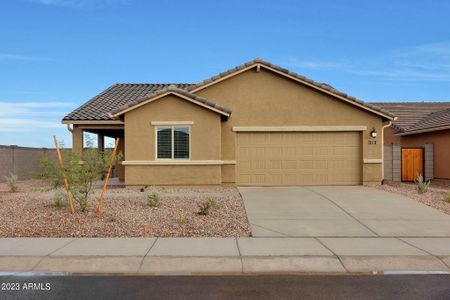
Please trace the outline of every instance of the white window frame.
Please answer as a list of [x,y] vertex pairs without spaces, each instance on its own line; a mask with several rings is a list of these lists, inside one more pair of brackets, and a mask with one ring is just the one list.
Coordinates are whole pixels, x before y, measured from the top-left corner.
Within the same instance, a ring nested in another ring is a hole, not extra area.
[[[155,160],[160,161],[190,161],[191,159],[191,126],[187,124],[177,124],[175,125],[161,125],[155,126]],[[189,140],[189,158],[185,159],[186,158],[175,158],[174,155],[174,128],[176,127],[186,127],[188,128]],[[158,129],[160,129],[161,128],[170,128],[171,130],[171,158],[158,158]]]

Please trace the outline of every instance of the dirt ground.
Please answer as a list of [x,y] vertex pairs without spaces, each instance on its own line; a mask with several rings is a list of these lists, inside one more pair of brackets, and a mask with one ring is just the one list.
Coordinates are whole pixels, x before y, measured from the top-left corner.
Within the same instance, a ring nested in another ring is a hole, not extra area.
[[384,182],[386,183],[375,187],[383,190],[400,194],[404,195],[410,198],[434,208],[439,210],[447,214],[450,214],[450,202],[445,201],[446,197],[450,192],[450,181],[446,180],[432,180],[428,192],[421,194],[417,193],[416,187],[414,183],[398,182]]
[[[89,209],[85,212],[81,212],[77,204],[75,214],[71,214],[68,207],[57,208],[54,204],[53,197],[55,193],[47,182],[38,180],[27,180],[19,182],[19,192],[11,193],[6,183],[0,183],[0,237],[148,237],[152,236],[161,237],[227,237],[250,236],[250,229],[242,199],[236,187],[219,186],[207,187],[160,187],[156,188],[161,197],[160,205],[151,208],[147,203],[146,197],[148,190],[142,193],[137,189],[128,189],[116,187],[112,187],[107,190],[103,205],[102,213],[98,216],[95,212],[101,191],[98,187],[90,198]],[[198,214],[200,204],[208,197],[214,197],[219,205],[211,210],[208,216]]]

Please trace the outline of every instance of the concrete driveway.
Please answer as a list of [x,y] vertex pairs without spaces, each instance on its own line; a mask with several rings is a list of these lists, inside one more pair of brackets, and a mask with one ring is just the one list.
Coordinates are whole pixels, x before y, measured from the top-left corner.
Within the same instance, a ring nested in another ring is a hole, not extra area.
[[253,236],[258,237],[278,237],[282,236],[299,237],[450,237],[450,216],[406,197],[400,195],[362,186],[329,186],[327,187],[239,187],[250,223]]

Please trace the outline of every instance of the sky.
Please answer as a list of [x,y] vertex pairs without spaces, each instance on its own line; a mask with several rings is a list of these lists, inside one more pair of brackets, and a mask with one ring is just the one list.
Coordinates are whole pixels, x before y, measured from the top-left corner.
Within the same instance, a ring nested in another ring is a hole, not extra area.
[[60,120],[68,113],[114,83],[139,83],[198,82],[252,59],[259,57],[320,82],[325,82],[340,90],[365,101],[450,101],[450,0],[388,0],[366,1],[355,0],[305,1],[225,0],[221,1],[105,0],[2,0],[0,4],[0,145],[15,145],[41,147],[53,147],[52,135],[56,134],[67,146],[71,146],[71,136]]

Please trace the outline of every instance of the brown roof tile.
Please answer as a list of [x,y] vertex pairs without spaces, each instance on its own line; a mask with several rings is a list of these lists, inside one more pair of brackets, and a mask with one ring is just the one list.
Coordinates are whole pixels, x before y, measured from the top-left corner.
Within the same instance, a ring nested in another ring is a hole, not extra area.
[[157,90],[154,92],[141,98],[137,99],[122,106],[112,111],[111,114],[114,115],[118,114],[122,111],[137,105],[141,103],[152,99],[168,92],[177,93],[194,100],[199,102],[212,108],[214,108],[228,115],[233,111],[220,105],[214,102],[207,99],[191,93],[183,89],[179,88],[175,85],[170,85],[162,89]]
[[[171,85],[170,82],[166,84],[115,84],[93,98],[64,117],[63,120],[109,120],[113,120],[109,115],[110,112],[128,103],[152,94],[156,91],[163,89]],[[174,84],[180,88],[186,88],[191,84],[180,83],[182,84]]]
[[446,127],[450,127],[450,108],[432,113],[415,124],[407,129],[404,133],[406,134],[410,134],[427,131],[432,131],[433,129],[437,129]]
[[[64,117],[62,121],[67,121],[90,120],[95,121],[112,120],[110,113],[124,107],[136,102],[143,101],[162,89],[167,88],[170,84],[115,84],[90,100]],[[197,84],[185,84],[187,83],[174,84],[181,94],[183,89],[188,92],[238,71],[250,66],[258,64],[269,67],[285,74],[296,78],[324,90],[358,104],[364,106],[389,117],[395,117],[392,112],[355,98],[337,90],[328,84],[316,82],[303,76],[260,59],[256,59],[246,63],[203,81]],[[219,105],[213,102],[209,103],[206,99],[196,96],[198,101],[207,103],[211,106],[220,107]],[[230,110],[222,107],[221,109],[225,112]],[[189,97],[195,96],[189,92]]]
[[397,116],[397,120],[393,121],[393,128],[399,133],[407,131],[414,126],[419,122],[433,113],[439,111],[450,108],[450,102],[379,102],[373,104],[391,112]]

